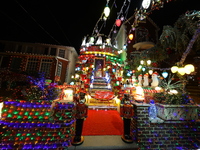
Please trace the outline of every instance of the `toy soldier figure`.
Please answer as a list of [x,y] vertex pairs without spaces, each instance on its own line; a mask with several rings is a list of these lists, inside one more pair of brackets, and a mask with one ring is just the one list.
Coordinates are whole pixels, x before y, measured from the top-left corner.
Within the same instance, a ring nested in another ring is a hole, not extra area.
[[82,133],[83,123],[86,117],[87,117],[88,107],[85,103],[86,101],[85,97],[86,93],[85,91],[81,90],[79,94],[79,97],[76,102],[76,123],[75,132],[75,136],[72,141],[72,145],[79,145],[83,143],[84,139],[82,135]]
[[129,94],[124,94],[124,98],[122,99],[120,109],[120,114],[122,118],[123,116],[124,129],[124,133],[121,138],[122,138],[123,141],[127,143],[132,143],[133,141],[131,136],[130,135],[130,126],[131,120],[133,116],[134,112],[133,114],[133,106],[130,101]]

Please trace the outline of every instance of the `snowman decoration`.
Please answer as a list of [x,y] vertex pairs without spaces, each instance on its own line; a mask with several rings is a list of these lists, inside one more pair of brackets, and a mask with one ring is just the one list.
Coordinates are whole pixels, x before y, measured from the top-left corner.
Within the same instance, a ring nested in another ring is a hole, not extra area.
[[143,86],[145,87],[149,86],[149,76],[146,72],[146,74],[144,74],[144,79]]
[[136,80],[136,76],[134,74],[132,77],[132,85],[135,85]]
[[157,87],[159,83],[158,77],[158,73],[156,72],[155,71],[152,75],[152,80],[151,87]]
[[142,86],[142,75],[141,73],[138,77],[138,85],[141,86]]

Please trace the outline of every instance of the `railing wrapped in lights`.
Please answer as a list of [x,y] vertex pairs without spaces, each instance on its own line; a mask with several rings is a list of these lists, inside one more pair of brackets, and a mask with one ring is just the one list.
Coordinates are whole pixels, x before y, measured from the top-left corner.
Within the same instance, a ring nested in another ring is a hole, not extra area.
[[0,149],[51,149],[66,148],[71,145],[71,139],[74,133],[74,124],[75,120],[74,115],[75,114],[74,103],[72,102],[67,103],[53,102],[53,106],[51,102],[37,101],[33,101],[29,102],[17,100],[10,100],[4,102],[2,110],[2,117],[0,121],[1,126],[5,126],[4,127],[1,134],[1,140]]
[[109,55],[118,55],[118,51],[117,50],[113,50],[113,48],[112,47],[104,46],[90,46],[88,47],[83,49],[83,47],[80,51],[80,53],[83,54],[89,54],[89,53],[93,54],[98,52],[105,53]]

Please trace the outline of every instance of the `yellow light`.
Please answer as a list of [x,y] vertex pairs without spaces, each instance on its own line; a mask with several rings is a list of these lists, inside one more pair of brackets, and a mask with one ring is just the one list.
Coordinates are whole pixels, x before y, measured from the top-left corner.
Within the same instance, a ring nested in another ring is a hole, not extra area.
[[173,73],[176,73],[178,71],[178,67],[177,66],[173,66],[171,69],[172,74]]
[[186,74],[185,73],[185,68],[181,67],[179,68],[178,69],[178,73],[182,75]]
[[140,63],[141,64],[143,65],[144,64],[144,60],[141,60]]
[[184,67],[186,70],[190,70],[190,72],[193,72],[195,70],[193,65],[192,64],[188,64]]
[[128,36],[131,41],[133,38],[133,34],[129,34],[129,36]]
[[105,17],[108,17],[110,13],[110,9],[107,5],[104,9],[104,13]]
[[151,64],[151,60],[147,60],[147,64],[150,65]]

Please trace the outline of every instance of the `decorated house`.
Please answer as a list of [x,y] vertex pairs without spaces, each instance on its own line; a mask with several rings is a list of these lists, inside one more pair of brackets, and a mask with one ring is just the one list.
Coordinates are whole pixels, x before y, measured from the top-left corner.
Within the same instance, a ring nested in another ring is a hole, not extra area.
[[5,69],[11,71],[20,73],[24,72],[26,74],[33,75],[38,72],[44,72],[45,74],[45,78],[47,78],[54,82],[59,82],[63,84],[65,82],[69,83],[71,79],[71,75],[74,74],[74,68],[78,55],[76,51],[73,47],[59,45],[55,45],[38,43],[13,42],[11,41],[2,41],[1,39],[0,44],[0,66],[1,70]]

